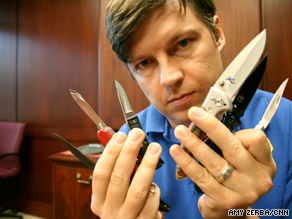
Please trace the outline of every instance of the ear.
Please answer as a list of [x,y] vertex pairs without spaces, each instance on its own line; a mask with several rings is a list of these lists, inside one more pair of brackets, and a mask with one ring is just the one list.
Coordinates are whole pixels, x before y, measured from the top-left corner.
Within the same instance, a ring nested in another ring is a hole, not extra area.
[[214,22],[216,26],[214,27],[217,34],[219,38],[218,39],[216,42],[216,44],[220,52],[222,51],[225,46],[226,43],[224,34],[220,24],[218,15],[215,15],[214,18]]

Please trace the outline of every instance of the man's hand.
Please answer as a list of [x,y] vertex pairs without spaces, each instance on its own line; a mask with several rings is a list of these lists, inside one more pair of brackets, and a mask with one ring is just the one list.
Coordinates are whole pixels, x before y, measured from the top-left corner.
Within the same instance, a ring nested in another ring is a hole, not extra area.
[[[177,163],[190,178],[193,181],[206,193],[199,199],[198,206],[203,217],[206,218],[224,218],[228,216],[228,209],[246,209],[257,201],[260,197],[269,192],[273,185],[272,179],[276,174],[276,166],[271,154],[270,144],[263,131],[251,129],[243,130],[233,134],[217,119],[200,108],[194,107],[189,110],[189,118],[202,130],[206,133],[209,137],[222,151],[224,158],[220,156],[193,134],[184,126],[178,126],[175,130],[175,135],[179,141],[191,151],[191,152],[204,166],[202,166],[182,150],[179,145],[173,145],[170,150],[171,155]],[[221,183],[217,182],[215,178],[217,177],[226,169],[227,165],[231,165],[234,169],[230,175]]]
[[154,143],[150,144],[140,165],[132,180],[131,175],[136,163],[137,156],[140,148],[145,137],[144,132],[140,129],[134,129],[130,131],[128,138],[124,133],[120,132],[115,134],[107,145],[101,157],[96,164],[93,176],[93,190],[91,208],[95,214],[102,218],[159,218],[163,217],[162,213],[158,211],[159,203],[160,190],[156,184],[156,193],[149,192],[150,190],[156,167],[162,150],[160,145]]

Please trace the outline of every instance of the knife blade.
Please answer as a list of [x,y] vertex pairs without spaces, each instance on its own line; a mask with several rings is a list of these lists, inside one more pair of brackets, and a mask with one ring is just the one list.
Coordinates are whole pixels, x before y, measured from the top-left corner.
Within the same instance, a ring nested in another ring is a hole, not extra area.
[[232,103],[233,107],[233,111],[225,113],[222,118],[222,123],[226,125],[231,132],[233,131],[235,127],[236,127],[242,124],[241,123],[239,119],[243,116],[245,111],[253,97],[264,75],[267,63],[267,53],[262,60],[252,73],[246,80],[234,99]]
[[[226,69],[210,89],[201,107],[210,114],[216,117],[222,112],[226,111],[233,112],[233,106],[231,101],[233,97],[240,88],[244,82],[250,74],[252,70],[258,61],[265,47],[266,39],[266,30],[264,30],[253,39],[237,56]],[[189,130],[202,140],[206,139],[206,134],[198,127],[192,122],[190,123]],[[187,177],[179,165],[176,165],[176,179],[180,180]],[[190,151],[182,144],[181,145],[184,151],[194,158]]]
[[[138,118],[135,114],[131,107],[127,96],[125,91],[121,85],[120,84],[120,83],[115,80],[115,83],[118,96],[123,113],[129,130],[131,130],[134,128],[138,128],[142,129],[142,127]],[[146,152],[149,142],[146,137],[146,135],[145,134],[145,138],[140,149],[139,154],[143,157]],[[156,169],[160,168],[164,163],[164,161],[160,158]]]
[[71,151],[73,155],[77,158],[90,169],[94,171],[95,163],[91,160],[79,150],[74,146],[66,140],[60,136],[54,133],[53,133],[61,142],[67,149]]
[[80,107],[89,117],[97,126],[98,131],[97,132],[97,136],[100,141],[103,145],[105,147],[111,138],[115,133],[113,129],[107,126],[99,117],[87,102],[77,91],[70,89],[71,96],[72,96],[75,101]]
[[286,86],[288,82],[288,77],[279,87],[274,95],[267,108],[262,118],[259,122],[255,129],[258,129],[264,131],[267,127],[274,115],[277,110],[279,105]]

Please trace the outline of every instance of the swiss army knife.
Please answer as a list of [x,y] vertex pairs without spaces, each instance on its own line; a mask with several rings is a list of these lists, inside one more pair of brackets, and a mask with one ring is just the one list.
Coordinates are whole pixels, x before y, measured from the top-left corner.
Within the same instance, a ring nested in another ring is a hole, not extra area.
[[97,126],[98,131],[97,132],[97,136],[100,141],[105,148],[107,144],[111,138],[115,133],[113,129],[106,125],[99,117],[87,102],[79,93],[71,89],[70,90],[71,95],[76,102],[80,107],[89,117]]
[[[97,136],[105,148],[111,138],[115,133],[112,128],[108,127],[98,116],[83,97],[77,92],[73,90],[69,90],[73,98],[76,102],[97,126],[98,132],[97,131]],[[69,142],[60,136],[54,133],[54,134],[62,143],[64,145],[72,152],[75,156],[76,157],[89,168],[94,171],[95,163],[92,161],[74,146]],[[161,211],[168,212],[170,209],[170,205],[164,201],[160,199],[159,210]],[[138,159],[137,157],[137,162],[131,177],[133,177],[136,172],[140,162],[141,162],[141,155]]]

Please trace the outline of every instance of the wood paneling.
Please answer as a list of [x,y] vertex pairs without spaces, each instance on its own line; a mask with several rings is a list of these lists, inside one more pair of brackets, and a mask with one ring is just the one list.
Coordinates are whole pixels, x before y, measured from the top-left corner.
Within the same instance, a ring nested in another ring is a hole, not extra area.
[[115,129],[118,129],[125,123],[120,104],[117,95],[114,80],[116,80],[122,85],[126,92],[133,110],[137,113],[142,110],[146,108],[149,104],[149,102],[143,93],[140,88],[130,77],[125,66],[120,62],[112,50],[108,40],[106,36],[104,24],[105,9],[107,4],[108,4],[109,0],[102,0],[101,3],[100,35],[100,52],[101,56],[99,57],[100,73],[100,109],[99,113],[101,118],[105,123]]
[[[20,196],[28,200],[36,200],[41,202],[48,203],[52,204],[53,197],[52,180],[52,162],[47,157],[58,152],[68,150],[59,140],[55,139],[50,139],[36,138],[26,137],[23,143],[21,153],[22,169],[19,178],[21,182],[20,192]],[[76,147],[89,143],[85,140],[83,141],[69,141]]]
[[[22,201],[20,208],[25,212],[36,214],[41,214],[37,209],[30,208],[26,209],[27,202],[42,203],[44,207],[52,206],[52,162],[47,158],[52,154],[66,149],[58,140],[54,139],[52,132],[56,132],[77,146],[87,143],[98,141],[96,135],[96,126],[79,107],[71,97],[68,89],[74,89],[81,93],[94,109],[98,110],[98,72],[99,68],[98,64],[99,20],[100,1],[96,0],[49,0],[21,0],[17,1],[0,1],[1,18],[0,33],[0,65],[1,71],[0,80],[1,120],[15,120],[28,123],[26,136],[22,146],[22,169],[20,173],[20,196]],[[41,216],[47,218],[52,216],[47,209]]]
[[99,1],[95,0],[89,0],[85,1],[77,0],[64,1],[54,0],[47,1],[25,0],[20,0],[19,7],[18,72],[19,76],[18,95],[18,109],[19,121],[28,122],[30,128],[36,127],[40,129],[45,128],[76,129],[84,131],[96,128],[90,119],[85,115],[72,98],[68,89],[74,89],[81,93],[92,106],[93,108],[97,109],[98,99],[98,38],[99,13]]
[[1,0],[0,3],[0,120],[5,121],[16,121],[16,85],[17,81],[16,68],[17,42],[17,0]]
[[268,53],[269,59],[268,57],[267,70],[266,75],[264,83],[264,89],[273,93],[277,90],[278,86],[287,78],[290,77],[290,81],[289,81],[284,93],[284,97],[286,97],[292,101],[292,86],[291,82],[292,76],[292,50],[291,52],[292,44],[291,14],[292,4],[292,0],[283,0],[279,1],[271,0],[263,0],[263,24],[264,28],[267,28],[268,35],[266,49]]
[[261,21],[260,0],[231,0],[213,0],[217,8],[217,14],[219,18],[226,40],[226,45],[221,54],[224,67],[226,68],[231,62],[238,54],[257,34],[261,32]]

